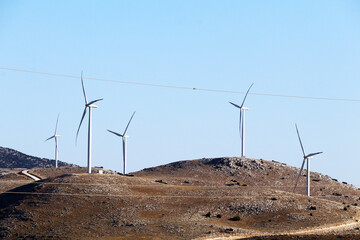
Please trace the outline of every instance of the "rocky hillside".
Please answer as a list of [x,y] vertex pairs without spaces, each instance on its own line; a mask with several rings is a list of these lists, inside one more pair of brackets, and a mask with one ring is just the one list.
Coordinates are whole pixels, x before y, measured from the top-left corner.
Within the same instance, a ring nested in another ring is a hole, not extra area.
[[[50,168],[55,166],[55,160],[52,160],[44,158],[40,158],[32,156],[27,155],[18,151],[8,148],[6,148],[0,147],[0,168],[25,168],[29,169],[36,168]],[[63,166],[75,166],[77,165],[67,163],[65,162],[59,161],[58,164],[60,167]]]
[[[155,178],[159,175],[163,176],[164,180],[171,184],[178,184],[185,180],[191,184],[226,186],[231,188],[242,187],[246,187],[256,189],[268,189],[279,190],[293,193],[295,184],[299,169],[276,161],[268,161],[260,159],[238,158],[227,158],[207,158],[189,161],[181,161],[146,169],[135,173],[136,176],[151,177]],[[315,172],[311,172],[311,195],[321,198],[354,205],[360,204],[360,189],[357,188],[345,182],[340,182],[332,177]],[[304,170],[294,193],[302,194],[306,194],[306,171]]]
[[9,239],[173,239],[218,239],[224,237],[231,239],[268,239],[360,239],[360,205],[359,190],[348,184],[339,182],[327,176],[317,173],[312,173],[312,198],[304,195],[305,177],[302,178],[296,193],[292,191],[298,169],[281,163],[257,159],[233,158],[215,158],[177,162],[136,172],[132,175],[72,173],[74,168],[46,169],[33,169],[29,172],[48,178],[41,181],[26,184],[0,194],[0,238]]

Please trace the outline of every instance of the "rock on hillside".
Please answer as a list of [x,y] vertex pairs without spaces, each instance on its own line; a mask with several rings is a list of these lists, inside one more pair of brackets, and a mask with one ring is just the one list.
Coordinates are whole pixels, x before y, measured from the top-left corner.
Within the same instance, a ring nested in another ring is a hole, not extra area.
[[[32,156],[27,155],[18,151],[8,148],[6,148],[0,147],[0,168],[25,168],[29,169],[34,168],[50,168],[55,166],[55,160],[52,160],[44,158],[40,158]],[[77,165],[67,163],[65,162],[59,161],[58,164],[60,167],[63,166],[67,166],[71,167]]]

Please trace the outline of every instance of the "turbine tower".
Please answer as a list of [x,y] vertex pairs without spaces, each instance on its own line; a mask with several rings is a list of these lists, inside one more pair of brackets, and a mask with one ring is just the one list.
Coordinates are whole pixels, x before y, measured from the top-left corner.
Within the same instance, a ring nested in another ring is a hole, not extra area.
[[247,96],[250,90],[254,83],[248,88],[242,103],[240,106],[234,103],[230,102],[229,103],[236,107],[240,109],[239,127],[239,131],[241,140],[241,157],[245,157],[245,110],[248,110],[248,108],[244,107],[244,104]]
[[58,138],[61,136],[57,134],[57,127],[58,125],[59,113],[57,119],[56,124],[56,126],[55,130],[54,135],[45,140],[45,142],[53,138],[55,139],[55,167],[58,168]]
[[123,134],[120,134],[110,130],[108,130],[109,132],[114,134],[120,137],[122,137],[123,147],[123,175],[126,175],[126,160],[127,156],[126,145],[126,140],[129,136],[126,135],[126,132],[135,113],[136,112],[134,112],[131,117],[127,125]]
[[293,192],[295,192],[295,189],[297,185],[306,160],[307,164],[307,190],[306,192],[307,196],[310,196],[310,160],[311,158],[312,160],[313,156],[323,153],[321,152],[311,153],[307,155],[306,154],[301,140],[297,125],[295,124],[298,137],[303,154],[303,160],[301,168],[299,172],[298,178],[297,179]]
[[83,93],[85,101],[85,106],[81,120],[77,131],[76,137],[76,141],[77,143],[77,139],[80,128],[87,111],[87,109],[89,109],[89,113],[88,132],[88,157],[87,172],[90,173],[91,173],[91,152],[92,132],[92,126],[91,122],[92,118],[91,119],[92,108],[98,108],[96,107],[98,106],[93,104],[97,102],[102,100],[104,99],[99,99],[88,102],[87,99],[84,86],[83,79],[83,73],[81,73],[81,81]]

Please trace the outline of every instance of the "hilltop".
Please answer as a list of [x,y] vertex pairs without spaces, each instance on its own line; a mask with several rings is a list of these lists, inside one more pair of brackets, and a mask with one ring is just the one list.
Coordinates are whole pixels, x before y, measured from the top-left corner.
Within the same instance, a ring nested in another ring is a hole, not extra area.
[[[251,187],[255,189],[268,189],[279,190],[293,193],[295,183],[299,172],[299,168],[287,165],[287,164],[274,161],[268,161],[261,159],[239,158],[232,157],[228,158],[206,158],[189,161],[181,161],[155,167],[145,169],[136,173],[136,176],[155,178],[159,175],[163,176],[164,180],[172,184],[180,184],[184,181],[188,181],[190,184],[235,187]],[[339,202],[345,202],[350,204],[354,204],[360,201],[359,196],[360,192],[359,189],[345,182],[340,182],[332,177],[315,172],[311,172],[311,195]],[[304,170],[294,193],[305,194],[306,190],[306,173]]]
[[360,211],[357,206],[360,202],[358,189],[346,183],[340,183],[330,177],[317,173],[312,173],[312,198],[304,195],[305,177],[302,178],[296,193],[292,192],[298,169],[281,163],[257,159],[233,158],[216,158],[177,162],[136,172],[129,176],[124,176],[110,172],[103,174],[72,173],[73,168],[60,168],[55,171],[50,169],[33,169],[29,172],[43,176],[44,180],[23,185],[0,195],[0,237],[11,239],[25,238],[30,239],[193,239],[214,239],[218,237],[231,237],[235,239],[257,237],[252,239],[274,239],[265,235],[289,234],[285,237],[276,236],[277,239],[306,239],[311,229],[318,239],[335,239],[339,236],[349,239],[360,239],[359,227]]
[[[31,156],[9,148],[0,147],[0,168],[24,168],[28,169],[37,168],[51,168],[55,166],[55,160],[53,160]],[[63,166],[73,167],[77,165],[67,163],[62,161],[58,161],[58,166],[62,167]]]

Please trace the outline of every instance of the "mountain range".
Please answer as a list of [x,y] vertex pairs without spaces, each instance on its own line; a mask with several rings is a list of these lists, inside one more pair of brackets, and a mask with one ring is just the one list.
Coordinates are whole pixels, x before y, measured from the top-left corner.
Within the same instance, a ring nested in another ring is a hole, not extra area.
[[[28,169],[37,168],[51,168],[55,166],[55,160],[45,159],[47,158],[41,158],[33,156],[27,155],[18,151],[8,148],[0,147],[0,168],[24,168]],[[70,164],[59,160],[58,165],[64,167],[68,167],[77,166],[74,164]]]

